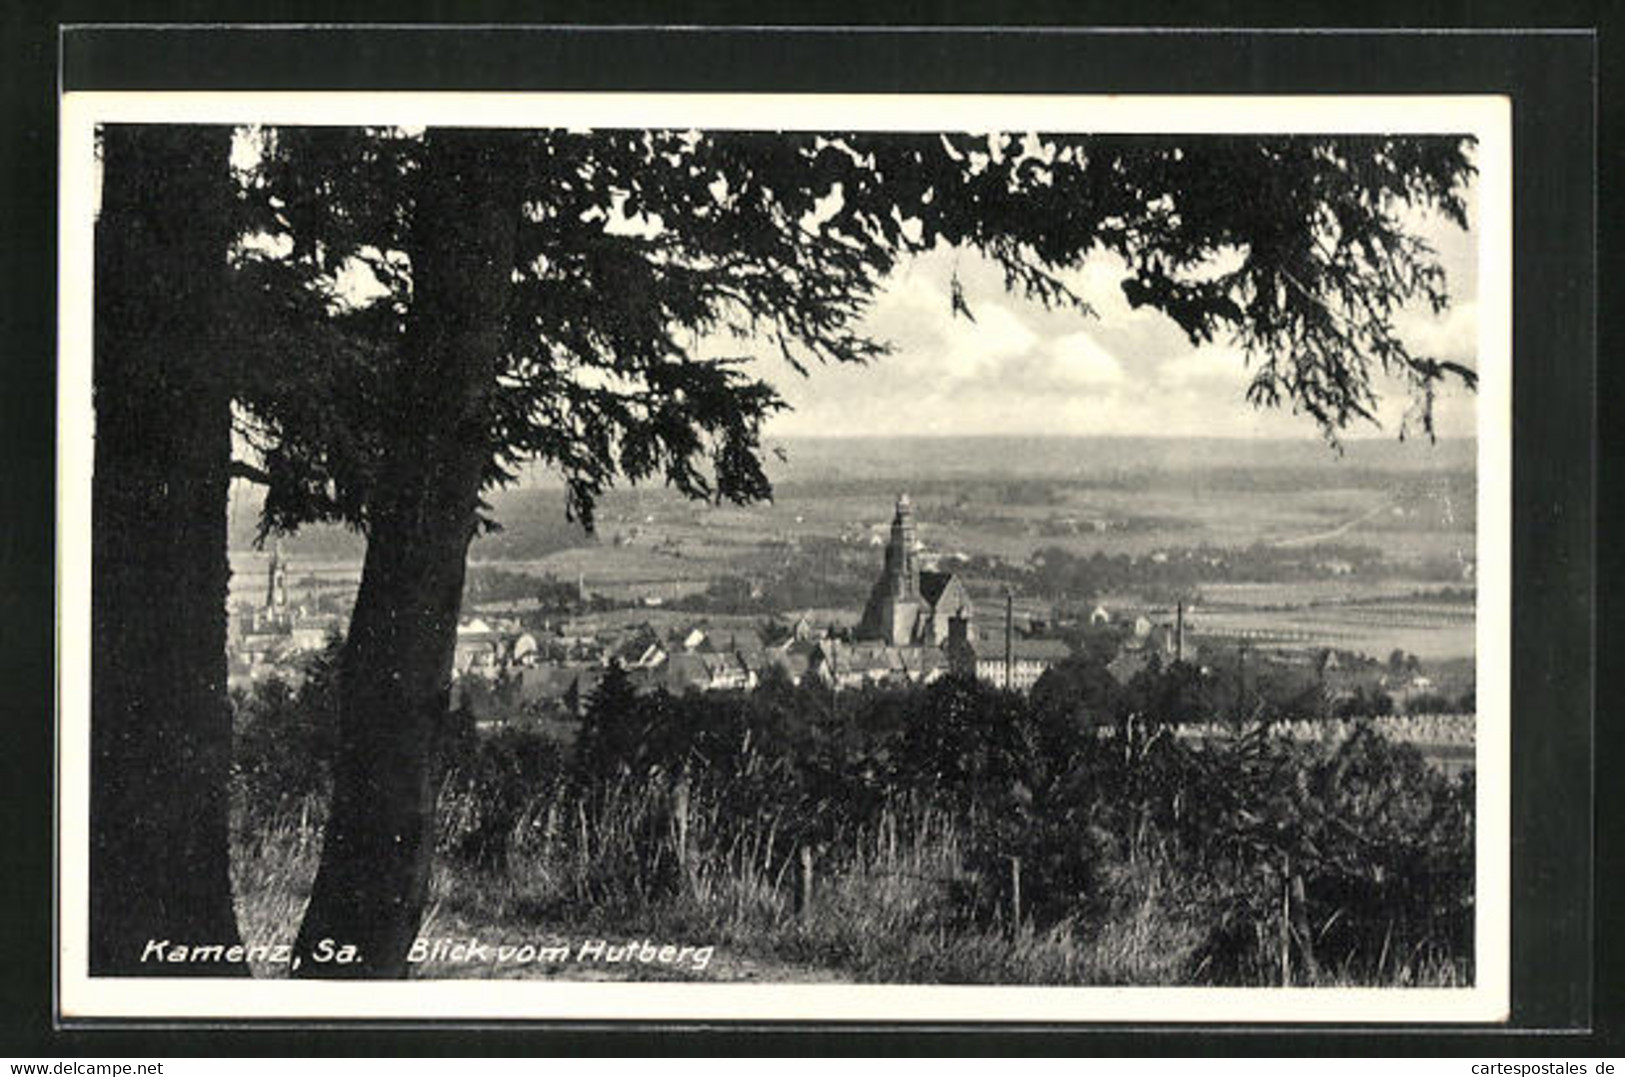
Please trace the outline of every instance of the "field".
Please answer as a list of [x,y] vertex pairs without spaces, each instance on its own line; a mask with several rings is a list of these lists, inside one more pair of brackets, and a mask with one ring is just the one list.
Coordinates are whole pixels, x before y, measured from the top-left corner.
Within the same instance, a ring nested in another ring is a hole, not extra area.
[[[699,505],[660,487],[610,491],[601,504],[596,537],[564,522],[562,492],[540,475],[530,486],[494,493],[493,508],[505,530],[473,544],[472,563],[558,578],[613,599],[662,605],[699,592],[721,577],[771,577],[794,562],[809,582],[860,588],[877,571],[896,496],[909,492],[928,560],[1024,567],[1038,550],[1055,547],[1080,556],[1159,557],[1178,550],[1260,547],[1312,561],[1320,550],[1364,549],[1374,557],[1356,573],[1298,570],[1291,579],[1202,581],[1188,611],[1195,631],[1258,637],[1274,632],[1297,646],[1331,646],[1381,655],[1397,647],[1431,660],[1473,655],[1475,611],[1471,600],[1436,598],[1442,589],[1471,593],[1476,555],[1473,445],[1353,442],[1342,457],[1318,443],[1111,439],[810,439],[783,445],[787,459],[771,461],[776,500],[750,507]],[[326,589],[352,589],[359,574],[360,539],[334,528],[288,539],[289,581],[298,592],[308,580]],[[234,508],[233,601],[257,601],[263,592],[266,553],[248,548],[252,506],[242,501]],[[1112,613],[1164,612],[1157,599],[1128,593]],[[973,594],[1002,594],[1002,580],[964,571]],[[1042,615],[1049,603],[1027,595],[1022,611]]]

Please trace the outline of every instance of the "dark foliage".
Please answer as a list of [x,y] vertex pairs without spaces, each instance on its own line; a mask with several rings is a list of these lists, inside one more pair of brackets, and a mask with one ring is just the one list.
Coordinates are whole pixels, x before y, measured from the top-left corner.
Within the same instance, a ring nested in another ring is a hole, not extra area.
[[[532,732],[463,733],[441,784],[438,855],[449,868],[472,878],[506,878],[517,842],[586,843],[579,861],[592,866],[567,903],[536,914],[565,918],[679,899],[691,885],[672,851],[676,811],[696,819],[690,863],[724,866],[749,845],[768,878],[794,881],[798,849],[813,849],[823,873],[839,873],[903,816],[929,813],[948,821],[962,840],[958,870],[936,879],[946,914],[968,930],[1012,920],[1019,873],[1021,919],[1039,928],[1067,923],[1085,937],[1123,908],[1134,871],[1153,871],[1168,880],[1158,913],[1199,938],[1181,970],[1181,982],[1224,984],[1280,983],[1283,951],[1293,983],[1393,983],[1416,967],[1450,967],[1470,978],[1473,952],[1473,783],[1441,776],[1415,752],[1363,727],[1332,748],[1271,739],[1260,727],[1197,743],[1174,737],[1151,710],[1139,721],[1101,728],[1092,716],[1110,692],[1080,660],[1027,698],[953,678],[916,690],[828,693],[775,676],[750,693],[639,694],[620,671],[611,671],[590,698],[573,753]],[[319,802],[333,706],[325,680],[329,660],[316,662],[299,692],[271,682],[239,698],[237,781],[259,820],[311,796]],[[1176,667],[1145,684],[1146,698],[1177,700],[1184,680]],[[598,851],[609,817],[625,819],[614,855]],[[1089,705],[1073,705],[1062,686],[1079,684]]]
[[325,803],[330,792],[332,762],[337,740],[337,665],[339,648],[337,643],[309,659],[297,685],[275,676],[233,694],[233,748],[231,773],[234,798],[239,806],[239,821],[254,825],[291,811],[297,814],[308,803]]

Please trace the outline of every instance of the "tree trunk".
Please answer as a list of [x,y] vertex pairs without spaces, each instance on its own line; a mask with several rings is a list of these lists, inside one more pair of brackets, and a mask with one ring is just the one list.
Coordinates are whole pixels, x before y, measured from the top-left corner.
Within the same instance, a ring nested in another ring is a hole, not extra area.
[[92,682],[90,832],[90,971],[92,975],[220,975],[244,972],[242,964],[169,964],[143,959],[149,942],[230,948],[239,941],[230,885],[227,804],[231,727],[226,685],[227,511],[231,388],[216,335],[229,239],[229,128],[110,126],[103,132],[103,198],[96,228],[94,362],[95,441],[92,498]]
[[519,219],[518,134],[435,130],[428,132],[416,206],[412,296],[398,412],[403,418],[386,447],[379,486],[369,502],[367,557],[340,668],[340,742],[322,857],[295,951],[298,977],[402,978],[424,909],[435,837],[436,786],[468,545],[474,533],[483,475],[490,460],[488,401],[507,333],[506,317]]

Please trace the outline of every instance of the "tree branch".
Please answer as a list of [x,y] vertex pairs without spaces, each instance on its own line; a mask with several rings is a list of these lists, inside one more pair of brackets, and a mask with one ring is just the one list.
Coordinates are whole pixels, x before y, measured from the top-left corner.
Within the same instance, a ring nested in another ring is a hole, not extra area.
[[261,485],[270,486],[272,481],[270,475],[262,469],[242,461],[234,459],[229,464],[228,471],[229,477],[243,479]]

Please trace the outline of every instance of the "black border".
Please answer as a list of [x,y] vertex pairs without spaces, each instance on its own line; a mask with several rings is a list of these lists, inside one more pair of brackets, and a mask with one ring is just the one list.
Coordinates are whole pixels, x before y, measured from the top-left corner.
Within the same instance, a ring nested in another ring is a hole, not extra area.
[[[0,313],[9,340],[0,392],[4,511],[0,542],[0,671],[11,720],[1,776],[12,793],[0,839],[22,869],[4,873],[0,1052],[68,1054],[309,1051],[318,1044],[332,1053],[618,1051],[988,1051],[1504,1054],[1619,1050],[1618,995],[1611,979],[1593,985],[1593,956],[1617,958],[1618,937],[1592,875],[1592,712],[1595,525],[1596,105],[1597,38],[1581,28],[1602,21],[1590,5],[1545,5],[1528,16],[1567,32],[1025,31],[977,26],[974,14],[940,6],[902,21],[972,24],[927,30],[559,28],[347,28],[227,30],[81,26],[58,36],[59,22],[112,22],[137,12],[132,7],[63,5],[53,20],[10,9],[0,30],[9,50],[4,211],[11,219]],[[342,1033],[328,1023],[314,1043],[309,1030],[51,1027],[51,735],[53,587],[54,305],[56,76],[69,88],[326,89],[451,88],[931,92],[1505,92],[1514,100],[1514,850],[1514,1025],[1561,1034],[1541,1037],[1488,1029],[1130,1029],[1115,1025],[1030,1036],[1004,1025],[929,1033],[906,1026],[659,1026],[553,1027],[539,1043],[512,1025],[434,1029],[400,1022]],[[1235,12],[1162,6],[1161,21],[1236,22]],[[221,19],[218,5],[171,4],[162,16],[173,23]],[[458,6],[459,18],[506,21],[515,13],[496,4]],[[1598,864],[1614,863],[1614,828],[1596,828]],[[1069,8],[1027,12],[1055,23],[1089,13]],[[622,21],[669,21],[673,16],[644,6]],[[282,7],[279,18],[335,18],[331,5],[305,14]],[[1600,773],[1619,742],[1612,734],[1597,746]],[[1280,6],[1251,24],[1289,19],[1296,12]],[[683,20],[715,19],[724,4]],[[1595,806],[1617,811],[1617,793]]]

